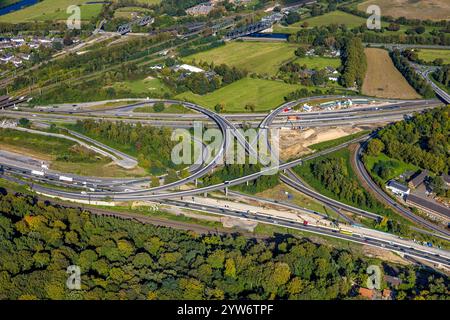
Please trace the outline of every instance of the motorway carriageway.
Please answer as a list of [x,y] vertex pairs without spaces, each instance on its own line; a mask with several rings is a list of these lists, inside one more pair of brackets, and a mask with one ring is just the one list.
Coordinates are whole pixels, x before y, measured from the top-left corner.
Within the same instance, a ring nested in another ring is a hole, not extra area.
[[[392,235],[378,232],[379,236],[368,235],[364,234],[366,228],[360,228],[360,232],[351,231],[343,229],[337,229],[310,225],[306,225],[293,219],[274,217],[258,213],[250,213],[246,211],[233,210],[229,208],[221,208],[217,206],[211,206],[174,200],[157,200],[156,203],[207,212],[236,218],[240,218],[262,223],[304,231],[311,233],[328,236],[378,248],[395,252],[401,255],[407,255],[433,263],[435,267],[450,267],[450,260],[447,251],[424,247],[416,247],[420,245],[401,239],[397,239]],[[368,229],[366,230],[373,233],[373,230]],[[391,238],[388,239],[382,239],[387,236]]]
[[[228,216],[250,220],[262,223],[304,231],[346,240],[369,246],[377,247],[395,252],[401,255],[410,255],[417,258],[449,267],[450,263],[449,252],[433,248],[423,246],[400,239],[394,239],[394,236],[380,232],[378,237],[364,234],[366,228],[359,228],[359,233],[352,231],[309,225],[305,225],[301,222],[291,219],[270,216],[258,213],[251,213],[228,208],[220,208],[220,207],[174,200],[159,200],[157,203],[207,212],[212,212],[221,215]],[[388,235],[392,240],[383,239],[382,236]]]
[[[121,120],[134,123],[139,122],[156,125],[172,126],[187,125],[192,125],[192,120],[213,120],[204,114],[157,114],[110,113],[106,110],[93,112],[80,112],[66,113],[52,112],[51,108],[49,112],[35,112],[24,109],[24,111],[17,111],[7,110],[2,112],[11,116],[20,117],[26,116],[33,117],[39,117],[39,119],[58,120],[69,120],[71,122],[96,116],[106,120],[116,121]],[[291,122],[297,123],[319,121],[333,121],[349,119],[350,116],[355,119],[366,117],[380,117],[380,112],[384,112],[384,115],[403,115],[411,112],[418,111],[442,104],[436,100],[421,100],[419,101],[406,101],[392,103],[388,105],[356,108],[333,111],[311,112],[288,112],[278,113],[277,116],[286,118],[291,115],[299,116],[302,119]],[[221,117],[229,120],[238,121],[248,120],[252,124],[257,123],[251,120],[266,118],[266,114],[254,113],[252,114],[221,114]],[[119,110],[126,107],[119,107],[113,110]],[[301,103],[294,100],[294,105]],[[306,99],[301,99],[297,101],[309,101]],[[176,101],[177,104],[183,104],[182,102]],[[280,120],[277,124],[284,124]]]

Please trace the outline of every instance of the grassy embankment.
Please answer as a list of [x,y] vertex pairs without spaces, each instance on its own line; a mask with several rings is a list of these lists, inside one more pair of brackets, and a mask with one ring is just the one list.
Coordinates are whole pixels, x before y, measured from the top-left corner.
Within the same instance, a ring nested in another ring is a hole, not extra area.
[[111,160],[99,155],[92,151],[81,146],[73,141],[55,137],[51,137],[9,129],[0,129],[0,143],[1,149],[8,151],[33,157],[34,158],[50,162],[50,168],[58,171],[82,175],[87,175],[107,177],[126,177],[139,175],[140,170],[125,170],[111,163]]

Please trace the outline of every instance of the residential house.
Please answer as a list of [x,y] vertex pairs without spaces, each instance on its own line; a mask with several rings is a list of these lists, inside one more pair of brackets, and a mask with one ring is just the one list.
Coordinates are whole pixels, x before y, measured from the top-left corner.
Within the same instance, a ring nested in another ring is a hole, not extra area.
[[429,173],[428,170],[424,170],[414,176],[408,183],[409,187],[414,189],[417,188],[422,184],[423,184],[425,180]]

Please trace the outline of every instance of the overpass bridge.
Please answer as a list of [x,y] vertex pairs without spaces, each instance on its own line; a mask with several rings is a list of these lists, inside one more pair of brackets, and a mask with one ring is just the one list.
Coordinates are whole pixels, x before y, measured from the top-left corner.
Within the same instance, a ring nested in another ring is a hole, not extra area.
[[431,86],[437,97],[441,99],[444,103],[449,104],[450,104],[450,94],[441,88],[430,78],[430,74],[435,71],[439,67],[425,66],[419,65],[415,63],[410,63],[417,73],[425,79],[427,83]]
[[150,24],[154,22],[154,18],[153,18],[149,16],[144,16],[144,17],[137,19],[125,24],[119,26],[117,30],[118,33],[122,35],[124,35],[132,31],[132,26],[135,25],[144,26]]

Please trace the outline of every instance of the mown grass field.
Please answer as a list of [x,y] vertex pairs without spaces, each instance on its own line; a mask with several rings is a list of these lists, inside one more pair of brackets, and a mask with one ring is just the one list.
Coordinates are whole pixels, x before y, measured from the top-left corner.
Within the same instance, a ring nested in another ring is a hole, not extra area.
[[115,10],[114,15],[115,18],[121,18],[132,19],[134,13],[147,14],[148,14],[152,11],[150,10],[145,8],[139,7],[130,7],[117,8],[119,9]]
[[230,42],[223,46],[189,56],[182,59],[188,63],[203,61],[210,63],[213,62],[217,65],[222,63],[252,72],[272,75],[277,73],[280,66],[285,62],[295,57],[294,52],[297,46],[286,43],[250,42],[235,41]]
[[[406,163],[402,161],[391,158],[384,154],[381,154],[375,157],[373,156],[367,156],[366,154],[364,163],[366,167],[369,171],[374,179],[383,184],[392,179],[397,177],[402,174],[406,171],[410,171],[417,172],[420,168],[414,165]],[[374,165],[380,161],[384,162],[391,161],[396,165],[392,167],[392,173],[385,179],[382,178],[376,173],[373,170]]]
[[400,72],[395,67],[387,51],[382,49],[374,48],[366,48],[365,51],[368,66],[362,89],[362,93],[365,95],[383,98],[414,99],[420,98],[420,96],[409,84]]
[[294,61],[300,65],[305,65],[310,69],[315,69],[319,70],[323,69],[328,66],[332,67],[336,69],[341,65],[341,60],[338,58],[316,57],[306,57],[302,58],[298,58]]
[[[178,114],[185,113],[192,113],[192,111],[186,108],[181,105],[166,104],[164,110],[160,113],[174,113]],[[133,112],[140,113],[156,113],[154,109],[154,106],[150,105],[146,105],[144,106],[138,107],[133,110]]]
[[118,90],[128,90],[135,94],[139,94],[154,93],[154,92],[161,93],[167,92],[168,90],[164,84],[160,80],[156,78],[145,78],[147,79],[132,80],[121,82],[114,83],[114,88]]
[[178,95],[175,99],[191,101],[208,108],[213,109],[216,104],[221,103],[225,103],[225,112],[245,112],[244,108],[247,103],[253,103],[256,107],[256,111],[266,111],[274,108],[283,103],[285,95],[293,91],[300,89],[300,85],[287,84],[283,82],[277,81],[259,79],[245,78],[221,88],[211,93],[201,96],[189,92]]
[[324,15],[313,17],[299,22],[295,24],[291,25],[292,26],[300,27],[304,22],[308,22],[308,27],[312,27],[319,26],[335,24],[344,24],[351,28],[359,26],[366,23],[366,19],[345,12],[339,11],[334,11]]
[[100,12],[103,4],[85,4],[86,0],[44,0],[34,5],[25,8],[2,16],[0,16],[0,22],[18,23],[26,21],[37,21],[60,20],[64,20],[70,15],[65,12],[70,5],[79,5],[81,9],[81,20],[87,20],[97,16]]
[[427,62],[431,62],[436,59],[441,58],[439,59],[443,59],[445,65],[446,64],[450,64],[450,50],[430,49],[422,49],[418,50],[418,55],[420,59],[422,59]]
[[448,20],[450,16],[450,1],[446,0],[428,0],[424,1],[402,0],[370,0],[362,3],[357,6],[358,9],[365,12],[368,6],[374,4],[380,6],[382,15],[387,16],[391,16],[395,18],[404,17],[411,19],[419,19],[424,20],[428,19],[433,20],[441,20],[445,19]]

